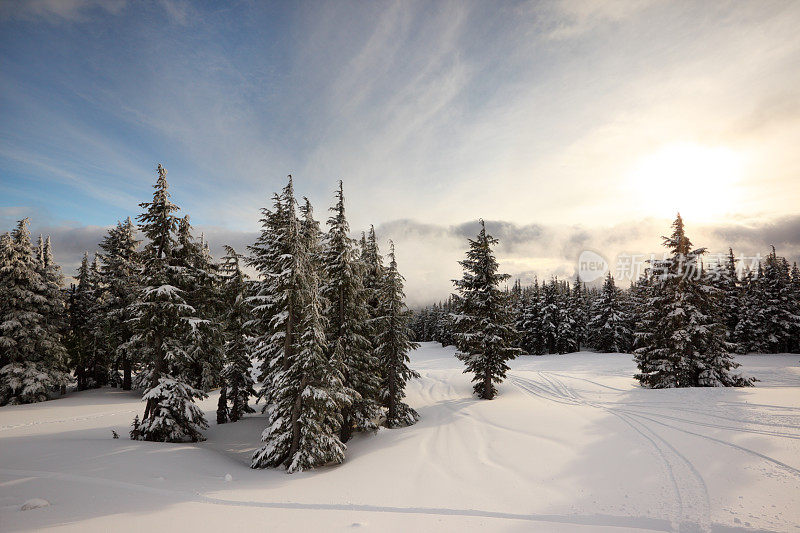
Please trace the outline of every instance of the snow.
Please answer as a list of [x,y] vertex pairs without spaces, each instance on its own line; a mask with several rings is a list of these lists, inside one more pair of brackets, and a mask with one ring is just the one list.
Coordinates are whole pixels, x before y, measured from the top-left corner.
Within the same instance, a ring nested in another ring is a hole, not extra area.
[[45,507],[49,506],[50,504],[48,501],[40,498],[33,498],[28,500],[22,505],[20,510],[25,511]]
[[[169,444],[126,440],[131,419],[143,410],[139,394],[110,389],[71,393],[62,399],[36,404],[0,408],[0,530],[15,531],[46,528],[71,531],[165,529],[228,530],[237,527],[278,530],[467,531],[601,531],[742,530],[800,531],[800,368],[797,355],[751,355],[737,357],[744,373],[762,380],[750,389],[641,389],[632,377],[636,370],[631,355],[586,353],[522,357],[514,361],[495,401],[474,399],[471,384],[452,348],[425,343],[411,355],[411,366],[422,375],[407,384],[407,403],[421,414],[415,426],[357,436],[348,443],[346,463],[290,475],[281,470],[251,470],[248,465],[265,425],[263,414],[251,415],[236,423],[212,424],[203,443]],[[20,512],[21,506],[33,497],[53,503],[35,512]],[[217,399],[215,393],[199,404],[212,421]],[[110,430],[123,436],[112,440]]]

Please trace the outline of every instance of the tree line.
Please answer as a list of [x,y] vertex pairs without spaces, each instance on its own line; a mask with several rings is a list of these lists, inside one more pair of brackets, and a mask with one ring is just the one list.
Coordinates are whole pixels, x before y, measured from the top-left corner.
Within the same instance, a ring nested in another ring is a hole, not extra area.
[[[144,415],[135,417],[130,432],[131,439],[177,442],[202,440],[208,422],[198,404],[213,389],[221,389],[215,420],[219,423],[233,422],[254,411],[249,399],[262,400],[266,421],[261,447],[253,454],[252,468],[283,467],[292,472],[343,461],[345,446],[354,432],[414,424],[419,415],[403,401],[405,384],[415,374],[408,366],[408,352],[417,346],[411,339],[411,314],[404,302],[403,283],[391,241],[386,261],[380,253],[374,227],[361,234],[360,242],[350,237],[341,181],[324,232],[307,199],[296,200],[291,175],[287,184],[262,211],[260,236],[242,255],[228,245],[223,259],[215,260],[204,237],[196,238],[189,219],[171,199],[165,169],[159,164],[152,200],[139,204],[143,212],[109,229],[92,260],[85,253],[74,284],[65,290],[62,271],[54,260],[49,237],[33,245],[26,218],[0,237],[0,405],[43,401],[72,385],[81,390],[107,385],[143,391]],[[245,266],[258,273],[252,279]]]
[[754,381],[731,372],[737,367],[731,354],[800,352],[800,270],[774,251],[752,269],[738,269],[732,249],[723,264],[703,264],[704,248],[693,248],[678,214],[671,235],[662,239],[667,251],[663,259],[652,261],[642,276],[626,289],[619,288],[609,271],[601,288],[588,288],[578,277],[571,283],[555,278],[523,287],[518,279],[509,290],[498,288],[509,276],[497,273],[497,263],[491,249],[498,241],[486,233],[484,222],[476,240],[470,238],[463,278],[454,281],[456,292],[445,301],[416,311],[412,325],[415,339],[456,346],[468,370],[476,374],[476,394],[490,399],[496,391],[491,385],[504,377],[505,361],[519,354],[568,353],[588,349],[600,352],[633,352],[640,371],[635,377],[646,387],[721,386],[748,386]]

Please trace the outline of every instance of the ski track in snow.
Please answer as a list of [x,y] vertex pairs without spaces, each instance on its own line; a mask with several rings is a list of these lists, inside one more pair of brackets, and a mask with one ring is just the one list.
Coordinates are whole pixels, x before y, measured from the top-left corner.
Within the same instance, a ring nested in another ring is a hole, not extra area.
[[48,424],[53,424],[84,421],[97,419],[117,415],[138,413],[139,411],[130,409],[132,410],[115,411],[111,412],[97,413],[92,415],[88,415],[50,420],[33,421],[20,424],[15,424],[0,426],[0,431],[6,431],[20,428],[36,426]]
[[[508,376],[511,382],[526,393],[548,401],[569,405],[598,408],[618,418],[648,442],[655,455],[660,459],[674,494],[674,513],[673,524],[682,529],[697,529],[708,532],[712,528],[709,493],[705,481],[692,462],[665,438],[649,426],[648,422],[731,448],[769,463],[781,471],[800,478],[800,470],[769,456],[734,443],[692,431],[664,422],[661,418],[691,425],[744,433],[751,433],[783,438],[800,439],[800,435],[786,432],[762,430],[744,427],[749,424],[785,429],[794,429],[800,426],[727,418],[728,421],[739,422],[744,425],[736,427],[677,417],[658,412],[642,412],[629,409],[614,402],[594,402],[586,399],[558,378],[575,379],[618,392],[628,392],[587,379],[555,372],[536,371],[537,380],[523,377],[518,374],[526,371],[515,371]],[[687,409],[682,404],[680,410],[708,416],[708,412]],[[792,410],[795,408],[778,406],[763,406],[779,409]],[[737,407],[759,405],[738,402]],[[657,408],[657,404],[647,404],[652,408]]]

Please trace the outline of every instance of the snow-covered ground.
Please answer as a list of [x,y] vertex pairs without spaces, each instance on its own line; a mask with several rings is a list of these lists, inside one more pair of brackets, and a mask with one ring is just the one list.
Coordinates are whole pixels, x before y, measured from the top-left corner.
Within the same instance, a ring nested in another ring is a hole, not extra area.
[[642,390],[632,379],[635,368],[629,355],[582,353],[517,359],[496,401],[479,401],[471,396],[471,385],[452,349],[428,343],[411,355],[413,364],[422,376],[408,385],[408,401],[423,417],[416,426],[358,436],[348,444],[348,459],[344,465],[291,475],[279,470],[249,470],[248,462],[264,424],[260,415],[220,427],[213,423],[216,394],[202,404],[211,423],[206,443],[172,444],[136,442],[126,439],[130,421],[143,407],[136,394],[109,389],[73,393],[61,399],[40,404],[0,408],[0,532],[54,527],[67,530],[215,530],[299,530],[448,531],[461,530],[542,531],[737,530],[800,531],[800,368],[797,355],[739,357],[744,372],[762,380],[752,389]]

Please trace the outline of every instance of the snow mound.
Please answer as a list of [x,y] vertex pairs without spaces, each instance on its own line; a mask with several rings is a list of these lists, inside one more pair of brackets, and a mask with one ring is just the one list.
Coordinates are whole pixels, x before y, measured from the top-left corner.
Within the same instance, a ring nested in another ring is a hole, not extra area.
[[33,498],[28,500],[21,506],[21,510],[23,511],[50,506],[50,502],[44,499],[38,498]]
[[231,482],[233,479],[232,475],[230,473],[226,473],[224,477],[225,482]]

